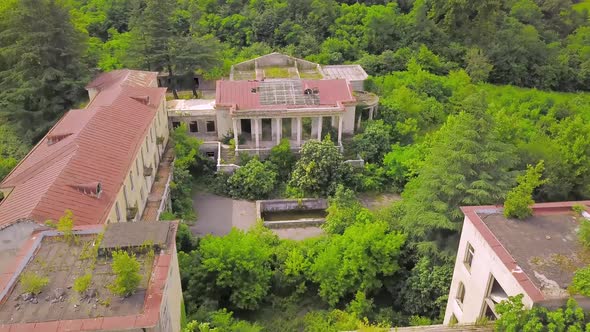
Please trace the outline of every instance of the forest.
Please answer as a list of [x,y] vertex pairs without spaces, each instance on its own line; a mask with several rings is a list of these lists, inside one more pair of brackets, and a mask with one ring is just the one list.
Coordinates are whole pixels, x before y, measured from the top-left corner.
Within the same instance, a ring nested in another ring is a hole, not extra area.
[[[225,195],[251,199],[265,197],[279,190],[285,195],[331,197],[324,237],[298,242],[281,240],[261,226],[246,232],[235,230],[224,237],[193,238],[185,226],[179,230],[178,245],[188,331],[332,331],[438,323],[444,313],[462,219],[459,205],[502,204],[529,165],[538,165],[542,177],[531,196],[536,202],[590,199],[590,93],[590,45],[589,2],[566,0],[483,0],[479,1],[393,0],[342,1],[330,0],[7,0],[0,2],[0,180],[68,109],[83,107],[87,101],[83,87],[96,73],[124,67],[167,72],[171,77],[197,73],[213,80],[225,76],[232,64],[276,50],[323,64],[360,63],[371,76],[365,88],[381,96],[378,119],[367,124],[352,140],[348,148],[367,162],[362,170],[345,167],[342,154],[330,143],[330,137],[308,145],[297,159],[277,146],[267,161],[248,159],[242,172],[230,177],[205,177]],[[190,219],[192,210],[186,199],[193,183],[209,169],[198,153],[198,143],[179,131],[173,134],[177,149],[175,216]],[[386,208],[370,212],[355,199],[360,192],[397,192],[403,199]]]

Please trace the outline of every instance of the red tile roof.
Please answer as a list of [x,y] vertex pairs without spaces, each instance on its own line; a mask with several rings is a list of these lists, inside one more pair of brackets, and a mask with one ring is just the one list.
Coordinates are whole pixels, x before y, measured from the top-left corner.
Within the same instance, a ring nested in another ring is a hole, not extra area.
[[[40,222],[50,219],[57,220],[68,209],[73,210],[75,225],[104,223],[137,153],[157,112],[157,107],[164,98],[166,89],[155,87],[157,73],[126,70],[118,70],[113,72],[102,74],[87,86],[91,88],[97,88],[99,92],[86,109],[69,111],[0,184],[1,189],[13,188],[10,193],[0,204],[0,229],[14,223],[20,219],[30,219]],[[84,194],[77,187],[100,181],[102,189],[100,196]],[[150,104],[146,105],[133,97],[149,97]]]
[[[251,91],[261,86],[265,81],[238,81],[218,80],[216,92],[216,105],[224,107],[230,107],[234,110],[265,110],[263,109],[273,110],[289,108],[315,108],[336,107],[341,108],[343,103],[355,102],[351,87],[347,81],[343,79],[334,79],[330,80],[301,80],[301,83],[304,88],[317,88],[319,91],[319,105],[298,105],[288,104],[262,105],[260,102],[260,95]],[[272,80],[267,80],[266,82],[272,82]],[[299,92],[303,95],[304,91]]]

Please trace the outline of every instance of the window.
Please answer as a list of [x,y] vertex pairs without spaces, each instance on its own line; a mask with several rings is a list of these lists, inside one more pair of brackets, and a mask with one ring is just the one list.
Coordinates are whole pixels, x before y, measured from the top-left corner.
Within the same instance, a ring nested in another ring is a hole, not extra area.
[[197,121],[191,121],[189,124],[189,128],[190,132],[196,132],[194,133],[198,132],[198,125]]
[[209,158],[213,158],[214,160],[215,156],[215,152],[208,151],[207,153],[206,151],[206,156]]
[[136,164],[135,162],[136,166],[136,170],[138,175],[140,174],[139,164],[139,160],[140,159],[136,158]]
[[474,249],[469,242],[468,244],[467,242],[467,246],[464,259],[463,261],[468,270],[470,270],[472,265],[472,263],[474,256]]
[[207,120],[206,125],[207,132],[214,132],[215,130],[215,122],[213,121],[208,121]]
[[133,192],[134,188],[134,183],[132,169],[129,174],[130,182],[131,189]]
[[117,220],[117,221],[121,221],[121,214],[118,202],[116,202],[115,209]]
[[154,127],[151,127],[150,130],[150,134],[152,143],[155,143],[154,132]]
[[141,188],[140,189],[140,193],[141,201],[143,202],[145,198],[144,195],[143,187]]
[[177,129],[176,128],[180,127],[180,122],[176,121],[173,121],[172,124],[173,129]]
[[128,197],[126,187],[126,185],[124,185],[123,188],[124,198],[126,207],[129,207]]
[[149,152],[149,146],[147,136],[145,141],[146,151]]
[[459,282],[456,297],[455,296],[457,302],[462,309],[465,296],[465,288],[463,283],[461,282]]

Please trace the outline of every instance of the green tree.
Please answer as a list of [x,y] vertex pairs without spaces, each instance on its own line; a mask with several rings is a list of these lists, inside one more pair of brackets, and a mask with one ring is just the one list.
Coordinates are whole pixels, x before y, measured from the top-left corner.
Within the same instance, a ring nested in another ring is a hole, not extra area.
[[241,309],[255,310],[269,291],[271,278],[273,274],[271,267],[272,250],[271,241],[277,241],[274,237],[268,234],[268,230],[255,229],[245,232],[234,228],[224,237],[207,236],[202,239],[200,243],[201,264],[206,273],[205,279],[200,282],[210,282],[211,290],[219,296],[227,297],[233,307]]
[[540,161],[535,167],[528,165],[525,173],[517,178],[518,185],[510,191],[508,193],[504,205],[504,216],[523,219],[533,214],[531,206],[535,203],[532,197],[534,189],[536,188],[545,182],[545,181],[541,179],[544,169],[544,162]]
[[291,150],[290,143],[288,139],[282,139],[280,143],[272,148],[269,155],[268,160],[274,167],[278,175],[278,179],[285,182],[288,178],[294,166],[296,161],[296,157]]
[[584,296],[590,296],[590,266],[579,269],[575,272],[570,289],[573,294],[580,294]]
[[470,48],[465,55],[466,71],[474,82],[484,82],[488,80],[489,75],[493,68],[493,66],[485,55],[481,49],[475,48]]
[[257,158],[253,158],[244,166],[236,170],[231,177],[227,180],[228,192],[232,197],[253,200],[266,198],[274,190],[276,182],[277,174],[272,166],[267,163],[260,162]]
[[[511,146],[501,142],[494,129],[492,120],[482,112],[477,115],[463,112],[457,115],[449,117],[445,125],[433,135],[431,146],[418,176],[410,181],[406,186],[401,203],[404,211],[400,225],[415,239],[434,239],[442,232],[456,231],[463,216],[458,206],[465,205],[475,205],[499,203],[513,181],[511,170],[516,161]],[[476,113],[486,105],[472,105],[471,111]]]
[[353,149],[361,158],[370,163],[381,163],[384,155],[389,151],[391,143],[391,137],[392,127],[381,120],[377,120],[368,122],[362,133],[355,135],[353,139]]
[[320,296],[331,305],[335,306],[343,297],[351,295],[361,290],[369,294],[378,290],[383,286],[382,276],[391,276],[399,270],[398,258],[406,237],[402,234],[388,231],[388,226],[386,222],[377,221],[369,223],[356,223],[348,227],[342,235],[334,235],[325,243],[325,247],[319,250],[310,270],[312,280],[318,283]]
[[334,196],[329,199],[329,204],[327,211],[326,222],[321,226],[325,231],[331,234],[342,234],[348,227],[364,217],[370,216],[370,212],[362,206],[355,196],[354,191],[339,185],[336,190]]
[[322,141],[311,140],[307,142],[301,147],[300,158],[296,163],[289,182],[290,187],[300,191],[305,195],[318,196],[326,196],[336,190],[337,185],[346,182],[351,172],[351,166],[343,162],[343,157],[339,150],[332,142],[328,134]]
[[78,103],[84,95],[83,87],[88,77],[88,69],[83,59],[85,45],[83,35],[73,27],[68,10],[61,1],[51,0],[24,0],[18,2],[11,8],[7,10],[2,18],[5,22],[0,36],[0,119],[16,125],[21,136],[25,138],[25,142],[36,142],[64,112]]
[[137,260],[134,254],[130,255],[127,251],[117,250],[112,253],[113,258],[111,268],[116,277],[113,283],[110,287],[111,291],[116,294],[125,297],[133,294],[136,290],[143,276],[139,273],[140,269],[140,264]]
[[168,82],[175,98],[178,99],[176,87],[176,75],[193,74],[198,70],[208,69],[218,64],[218,57],[219,45],[216,39],[209,36],[197,36],[186,30],[188,28],[175,26],[174,21],[175,17],[174,12],[176,1],[172,0],[146,0],[144,7],[138,8],[134,11],[135,15],[131,21],[132,25],[131,33],[135,42],[130,49],[131,57],[141,59],[139,65],[148,70],[164,71],[168,72]]

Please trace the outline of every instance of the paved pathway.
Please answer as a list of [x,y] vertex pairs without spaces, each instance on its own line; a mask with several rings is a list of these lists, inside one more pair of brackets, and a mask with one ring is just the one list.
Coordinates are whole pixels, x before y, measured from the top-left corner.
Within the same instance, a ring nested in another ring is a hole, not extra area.
[[[210,193],[204,192],[197,192],[193,197],[193,205],[197,212],[198,218],[194,225],[190,226],[191,230],[194,235],[201,236],[208,234],[219,235],[219,236],[227,234],[233,227],[244,230],[248,229],[256,223],[256,210],[254,202],[241,200],[235,200]],[[324,234],[322,230],[318,227],[306,227],[304,228],[296,228],[280,229],[272,230],[281,238],[299,240]]]
[[254,202],[235,200],[205,192],[197,192],[193,198],[193,205],[197,212],[198,218],[194,225],[190,226],[193,234],[201,236],[206,234],[221,235],[225,235],[234,227],[245,230],[255,224],[256,219],[255,204]]

